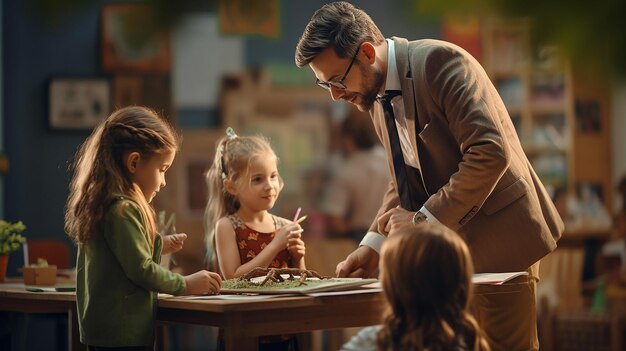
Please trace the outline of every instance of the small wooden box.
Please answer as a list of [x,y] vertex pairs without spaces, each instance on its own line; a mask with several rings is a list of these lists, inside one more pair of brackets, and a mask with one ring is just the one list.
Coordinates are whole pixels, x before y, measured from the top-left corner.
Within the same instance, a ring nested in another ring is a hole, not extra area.
[[28,266],[22,268],[23,277],[25,285],[55,285],[56,281],[57,268],[55,264],[50,266]]

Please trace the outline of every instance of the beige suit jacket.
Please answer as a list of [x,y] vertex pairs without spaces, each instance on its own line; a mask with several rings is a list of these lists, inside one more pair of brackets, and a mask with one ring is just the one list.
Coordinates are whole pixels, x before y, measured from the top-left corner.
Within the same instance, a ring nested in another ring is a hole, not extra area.
[[[396,60],[411,144],[415,148],[424,185],[429,197],[424,206],[443,224],[459,233],[467,243],[473,256],[476,272],[500,272],[525,270],[555,248],[565,226],[523,151],[511,119],[501,98],[482,67],[475,59],[460,47],[446,42],[434,40],[420,40],[409,42],[405,39],[394,37]],[[377,217],[399,204],[389,142],[381,105],[376,102],[370,112],[376,130],[385,148],[392,179]],[[377,231],[376,219],[369,230]]]

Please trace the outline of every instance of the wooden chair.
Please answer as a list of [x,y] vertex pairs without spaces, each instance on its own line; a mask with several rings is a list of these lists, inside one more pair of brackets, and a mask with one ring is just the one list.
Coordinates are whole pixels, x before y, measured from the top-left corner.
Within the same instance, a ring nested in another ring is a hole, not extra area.
[[357,248],[357,244],[352,239],[328,239],[324,238],[314,240],[306,241],[306,253],[305,260],[308,269],[311,269],[316,271],[322,275],[331,276],[335,276],[335,272],[337,264],[342,261],[353,251]]
[[71,268],[70,261],[70,254],[68,246],[63,240],[57,239],[32,239],[28,241],[28,248],[29,264],[33,264],[36,263],[38,258],[46,259],[49,265],[56,265],[58,269],[66,269]]

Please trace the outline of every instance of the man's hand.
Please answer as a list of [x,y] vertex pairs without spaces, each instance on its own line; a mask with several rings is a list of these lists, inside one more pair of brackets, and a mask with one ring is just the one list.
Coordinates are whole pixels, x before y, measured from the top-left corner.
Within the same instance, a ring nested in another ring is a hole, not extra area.
[[345,277],[364,278],[368,278],[375,275],[378,267],[379,255],[375,250],[368,246],[361,246],[354,251],[343,261],[338,264],[336,270],[336,275],[340,278]]
[[397,229],[402,225],[412,222],[412,218],[415,212],[410,212],[400,207],[396,207],[389,210],[379,217],[378,222],[378,229],[379,233],[386,235],[393,231]]

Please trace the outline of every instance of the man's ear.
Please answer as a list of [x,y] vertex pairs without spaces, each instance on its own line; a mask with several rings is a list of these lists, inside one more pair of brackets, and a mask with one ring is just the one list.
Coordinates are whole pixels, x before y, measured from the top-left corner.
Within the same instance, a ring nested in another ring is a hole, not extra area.
[[230,194],[234,196],[237,196],[237,190],[234,183],[230,180],[228,179],[224,179],[223,181],[223,185],[227,192]]
[[124,163],[126,167],[130,174],[134,174],[135,173],[137,169],[137,165],[140,158],[140,156],[139,152],[134,151],[127,154],[125,158],[125,162]]
[[376,58],[376,50],[373,44],[367,41],[366,41],[361,44],[359,50],[363,52],[367,62],[370,64],[374,63],[374,62]]

